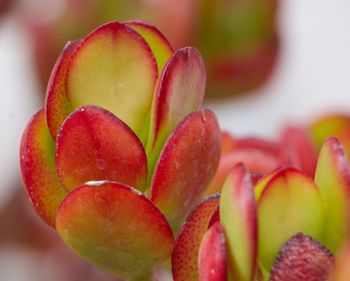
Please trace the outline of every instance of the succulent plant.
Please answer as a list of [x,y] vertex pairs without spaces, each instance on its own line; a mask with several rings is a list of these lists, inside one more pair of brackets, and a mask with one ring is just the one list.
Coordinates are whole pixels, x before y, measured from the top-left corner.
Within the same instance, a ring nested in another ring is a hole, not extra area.
[[200,54],[194,49],[189,47],[174,51],[163,35],[153,26],[137,21],[127,22],[111,22],[99,27],[82,39],[67,44],[57,61],[48,84],[45,108],[36,113],[29,122],[23,134],[20,152],[22,178],[29,198],[34,208],[44,221],[55,228],[62,239],[71,249],[90,262],[117,277],[127,280],[147,280],[153,268],[169,259],[173,248],[173,238],[192,206],[199,201],[217,168],[220,154],[220,132],[215,115],[210,110],[200,109],[205,87],[205,70]]
[[345,280],[346,267],[350,262],[349,246],[345,247],[334,270],[335,256],[348,236],[350,183],[350,168],[340,142],[335,137],[330,137],[324,143],[320,152],[314,177],[310,177],[295,168],[278,168],[262,177],[256,182],[242,163],[234,166],[224,182],[221,194],[217,193],[210,196],[191,211],[176,240],[172,260],[174,281],[219,281],[229,280],[242,281],[265,280],[275,281],[330,280]]

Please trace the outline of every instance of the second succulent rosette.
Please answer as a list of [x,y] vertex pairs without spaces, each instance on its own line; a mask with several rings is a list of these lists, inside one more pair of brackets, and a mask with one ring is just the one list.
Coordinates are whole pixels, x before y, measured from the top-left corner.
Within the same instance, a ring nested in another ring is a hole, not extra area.
[[[174,281],[224,281],[228,280],[243,281],[302,281],[306,280],[343,281],[345,272],[350,260],[349,244],[344,244],[349,238],[350,192],[350,169],[343,147],[335,137],[329,137],[322,145],[315,168],[315,173],[310,176],[300,170],[289,167],[280,167],[260,178],[251,174],[243,164],[238,164],[228,171],[222,187],[221,194],[216,193],[203,200],[189,215],[176,240],[172,260]],[[303,154],[306,158],[311,155]]]
[[220,132],[215,115],[209,110],[200,110],[205,88],[205,68],[200,55],[195,49],[189,47],[174,51],[162,34],[154,27],[141,22],[133,21],[124,23],[116,22],[107,23],[93,31],[83,39],[68,43],[57,60],[48,85],[45,109],[40,110],[30,121],[23,135],[20,152],[22,177],[32,205],[45,222],[55,228],[65,243],[81,256],[113,275],[128,280],[148,275],[153,267],[167,260],[171,256],[174,236],[191,208],[198,202],[216,171],[220,155]]

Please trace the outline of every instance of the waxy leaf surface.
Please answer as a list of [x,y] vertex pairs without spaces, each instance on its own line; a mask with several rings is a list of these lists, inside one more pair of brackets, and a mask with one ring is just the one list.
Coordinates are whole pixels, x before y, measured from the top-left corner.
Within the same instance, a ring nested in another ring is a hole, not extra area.
[[288,240],[287,244],[284,244],[272,268],[269,281],[328,281],[330,272],[333,270],[334,262],[334,257],[325,247],[311,237],[298,233]]
[[181,230],[176,240],[174,250],[172,257],[172,269],[174,281],[198,281],[198,257],[201,241],[208,228],[211,219],[219,205],[219,194],[213,194],[201,203],[191,212]]
[[199,275],[199,281],[227,281],[227,269],[226,246],[226,241],[224,231],[222,227],[218,221],[212,226],[210,228],[204,236],[201,243],[199,251],[198,263]]
[[162,73],[161,72],[164,66],[170,58],[173,52],[173,48],[163,34],[154,26],[148,24],[141,21],[133,20],[135,21],[131,21],[125,22],[126,25],[134,30],[140,34],[146,41],[149,45],[157,61],[158,69],[158,73]]
[[173,234],[165,218],[155,205],[135,189],[118,183],[108,182],[92,182],[83,185],[71,192],[62,203],[57,213],[56,226],[59,234],[63,240],[71,249],[90,262],[115,276],[129,280],[145,274],[155,266],[163,262],[170,257],[173,246]]
[[319,192],[312,180],[300,172],[291,168],[287,168],[277,172],[267,185],[260,196],[258,203],[259,261],[263,265],[265,270],[269,271],[279,251],[284,243],[292,236],[296,233],[302,232],[317,239],[321,237],[323,228],[324,216],[324,212],[323,203]]
[[233,280],[250,281],[255,276],[257,251],[257,222],[256,207],[253,188],[250,176],[242,164],[237,164],[227,178],[223,187],[221,195],[220,208],[220,213],[221,223],[224,229],[227,242],[228,262],[229,267]]
[[110,22],[98,28],[91,33],[82,41],[73,54],[69,63],[66,83],[67,91],[67,96],[73,108],[88,104],[97,105],[109,110],[128,125],[139,137],[144,134],[148,127],[146,123],[152,102],[153,94],[158,74],[156,60],[149,46],[142,36],[135,31],[124,24],[116,22]]
[[219,161],[220,153],[220,132],[215,114],[208,110],[203,110],[188,115],[177,127],[169,138],[163,149],[158,161],[153,177],[151,188],[151,199],[163,212],[172,226],[175,233],[178,231],[180,225],[190,210],[199,200],[207,187],[215,172]]
[[327,139],[321,149],[315,175],[315,181],[320,191],[325,207],[325,220],[324,235],[321,241],[324,245],[334,253],[337,251],[345,236],[349,226],[350,181],[350,172],[348,163],[342,146],[337,139],[330,137],[332,138]]
[[186,115],[199,109],[203,99],[206,79],[205,72],[205,67],[202,58],[196,49],[188,47],[176,51],[164,68],[157,83],[155,94],[152,106],[151,119],[151,123],[147,151],[149,155],[151,170],[156,161],[163,146],[169,135],[177,125]]
[[70,103],[67,98],[66,85],[67,66],[72,55],[78,45],[79,45],[80,41],[79,39],[78,41],[68,42],[64,48],[62,52],[58,58],[52,71],[48,85],[46,95],[46,113],[47,123],[50,130],[51,136],[55,139],[59,129],[62,124],[64,120],[69,114],[72,110],[72,107]]
[[47,224],[54,226],[55,224],[56,211],[59,205],[67,193],[57,179],[55,163],[55,145],[48,128],[46,122],[45,114],[44,110],[41,110],[35,114],[29,122],[23,134],[20,149],[20,163],[22,176],[27,193],[32,205],[36,211]]
[[101,180],[109,180],[116,181],[127,184],[139,189],[144,189],[147,178],[147,163],[145,151],[140,141],[127,125],[120,120],[111,113],[104,109],[94,106],[85,106],[78,109],[67,118],[60,130],[57,139],[56,159],[58,176],[68,191],[88,181]]

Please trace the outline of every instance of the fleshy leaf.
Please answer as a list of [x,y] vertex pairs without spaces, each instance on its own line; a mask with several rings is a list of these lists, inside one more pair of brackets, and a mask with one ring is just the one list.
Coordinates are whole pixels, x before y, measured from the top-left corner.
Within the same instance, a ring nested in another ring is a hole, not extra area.
[[208,228],[211,217],[219,205],[220,196],[218,193],[210,196],[201,203],[191,212],[181,230],[176,240],[172,257],[172,269],[174,281],[198,281],[198,255],[201,241]]
[[56,226],[59,234],[63,240],[71,249],[90,262],[117,277],[128,279],[134,278],[146,274],[154,266],[163,262],[170,257],[173,245],[173,234],[165,218],[155,205],[135,189],[115,182],[92,182],[80,186],[70,193],[62,203],[57,213]]
[[319,192],[316,186],[311,179],[295,169],[287,168],[277,172],[264,189],[259,199],[258,203],[259,261],[264,266],[265,270],[269,271],[279,251],[284,243],[295,233],[302,232],[317,239],[321,237],[324,224],[324,212],[323,203]]
[[169,135],[177,125],[186,115],[199,109],[203,99],[205,88],[205,83],[206,79],[205,72],[205,67],[201,56],[195,48],[187,47],[176,51],[165,66],[157,83],[155,94],[152,106],[151,119],[151,124],[147,148],[147,152],[149,157],[150,170],[151,173],[161,150]]
[[220,208],[220,213],[221,223],[224,229],[227,242],[228,262],[229,267],[233,280],[248,281],[252,280],[255,275],[256,268],[257,246],[257,220],[256,207],[252,183],[250,176],[242,164],[237,164],[227,178],[223,187],[221,195]]
[[320,191],[325,207],[325,222],[324,235],[321,241],[324,245],[334,253],[336,252],[344,238],[348,227],[349,215],[350,189],[350,169],[342,146],[337,139],[331,137],[327,139],[321,149],[315,175],[315,181]]
[[162,73],[161,72],[164,66],[170,58],[173,52],[173,48],[165,37],[155,26],[145,23],[141,21],[134,20],[132,21],[125,22],[126,25],[134,30],[140,34],[146,41],[149,45],[157,61],[158,67],[158,73]]
[[223,228],[218,221],[210,228],[204,236],[201,243],[199,251],[198,265],[199,273],[199,281],[227,281],[227,273],[226,242]]
[[128,125],[139,137],[144,135],[146,130],[148,130],[148,125],[146,121],[152,104],[153,94],[158,74],[156,60],[149,46],[142,36],[135,31],[124,24],[116,22],[110,22],[98,28],[88,35],[81,43],[73,54],[68,67],[67,79],[66,83],[67,89],[67,96],[71,104],[74,109],[83,105],[91,104],[100,106],[110,111]]
[[277,258],[272,268],[269,281],[329,281],[329,274],[332,270],[334,265],[334,257],[325,247],[311,237],[299,233],[294,236],[284,245]]
[[151,188],[151,199],[163,212],[167,218],[175,233],[177,232],[179,227],[190,210],[200,199],[217,169],[220,155],[220,132],[216,118],[213,112],[207,110],[203,110],[188,115],[177,127],[169,138],[161,154],[154,173]]
[[66,117],[72,112],[72,108],[70,103],[67,98],[66,87],[66,79],[67,69],[68,63],[73,53],[80,42],[80,40],[76,41],[68,42],[60,55],[57,60],[50,76],[50,81],[49,79],[46,95],[46,113],[47,123],[50,130],[51,136],[55,139],[59,129],[63,122]]
[[36,211],[47,224],[54,226],[55,224],[56,211],[59,205],[66,195],[66,192],[57,179],[55,163],[55,146],[46,123],[45,111],[42,109],[34,115],[27,125],[22,137],[20,151],[20,160],[22,177],[27,193],[32,205]]
[[144,189],[147,178],[147,161],[144,149],[140,141],[128,126],[108,111],[99,107],[93,106],[83,106],[72,113],[65,121],[58,134],[56,144],[56,155],[57,173],[61,181],[68,191],[85,182],[95,180],[109,180],[116,181],[133,186],[139,189]]
[[291,166],[300,170],[305,174],[312,178],[314,177],[316,165],[317,156],[316,149],[313,144],[310,138],[304,129],[290,126],[286,128],[281,135],[281,146],[280,157],[281,163],[284,163],[286,165]]

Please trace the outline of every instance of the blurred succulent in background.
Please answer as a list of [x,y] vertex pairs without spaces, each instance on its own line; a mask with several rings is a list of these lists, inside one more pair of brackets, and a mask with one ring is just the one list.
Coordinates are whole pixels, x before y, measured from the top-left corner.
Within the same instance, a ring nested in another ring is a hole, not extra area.
[[342,243],[347,239],[348,231],[350,184],[350,168],[342,147],[338,140],[332,137],[324,142],[320,152],[314,178],[309,177],[300,171],[293,168],[280,168],[269,173],[254,183],[250,174],[242,164],[237,164],[231,171],[225,181],[221,193],[212,195],[199,204],[189,215],[176,240],[172,260],[174,281],[234,280],[239,281],[262,280],[280,281],[313,280],[345,280],[346,268],[350,261],[350,256],[347,243],[338,257],[337,265],[334,270],[334,256],[342,247]]
[[97,28],[81,40],[68,43],[58,59],[51,75],[47,91],[45,108],[36,113],[27,126],[22,138],[20,155],[22,176],[28,196],[34,208],[46,223],[56,228],[63,241],[78,254],[112,275],[129,280],[141,277],[148,278],[153,268],[167,260],[171,255],[174,236],[193,205],[198,202],[217,169],[220,153],[220,132],[215,115],[209,110],[199,110],[203,98],[205,86],[205,69],[200,55],[195,49],[188,47],[174,52],[165,37],[153,26],[137,21],[125,22],[111,22]]
[[325,139],[329,136],[334,136],[340,140],[344,147],[346,155],[350,160],[350,116],[346,114],[336,113],[331,113],[313,120],[306,129],[311,137],[313,143],[317,150],[319,151]]
[[288,125],[282,130],[277,139],[264,139],[256,137],[235,137],[227,132],[222,132],[221,136],[222,140],[222,146],[219,166],[216,172],[215,176],[206,192],[207,196],[216,192],[220,192],[225,180],[233,167],[239,163],[243,163],[248,171],[253,175],[253,182],[257,181],[263,176],[280,167],[293,167],[300,170],[306,175],[310,177],[314,177],[317,159],[318,151],[312,140],[311,136],[309,135],[308,130],[302,127]]
[[[277,0],[243,0],[215,1],[211,0],[147,1],[138,0],[128,1],[107,0],[103,1],[61,0],[46,2],[42,0],[24,1],[22,17],[33,38],[35,56],[41,79],[45,85],[51,68],[63,44],[72,38],[80,38],[95,26],[111,20],[126,20],[132,18],[137,18],[155,24],[163,32],[169,36],[170,41],[177,48],[191,45],[196,47],[203,55],[207,65],[208,83],[208,94],[213,97],[232,95],[248,91],[260,86],[270,75],[278,57],[279,41],[277,33],[276,18],[279,4]],[[53,15],[49,17],[51,5]],[[32,3],[36,3],[32,9]]]

